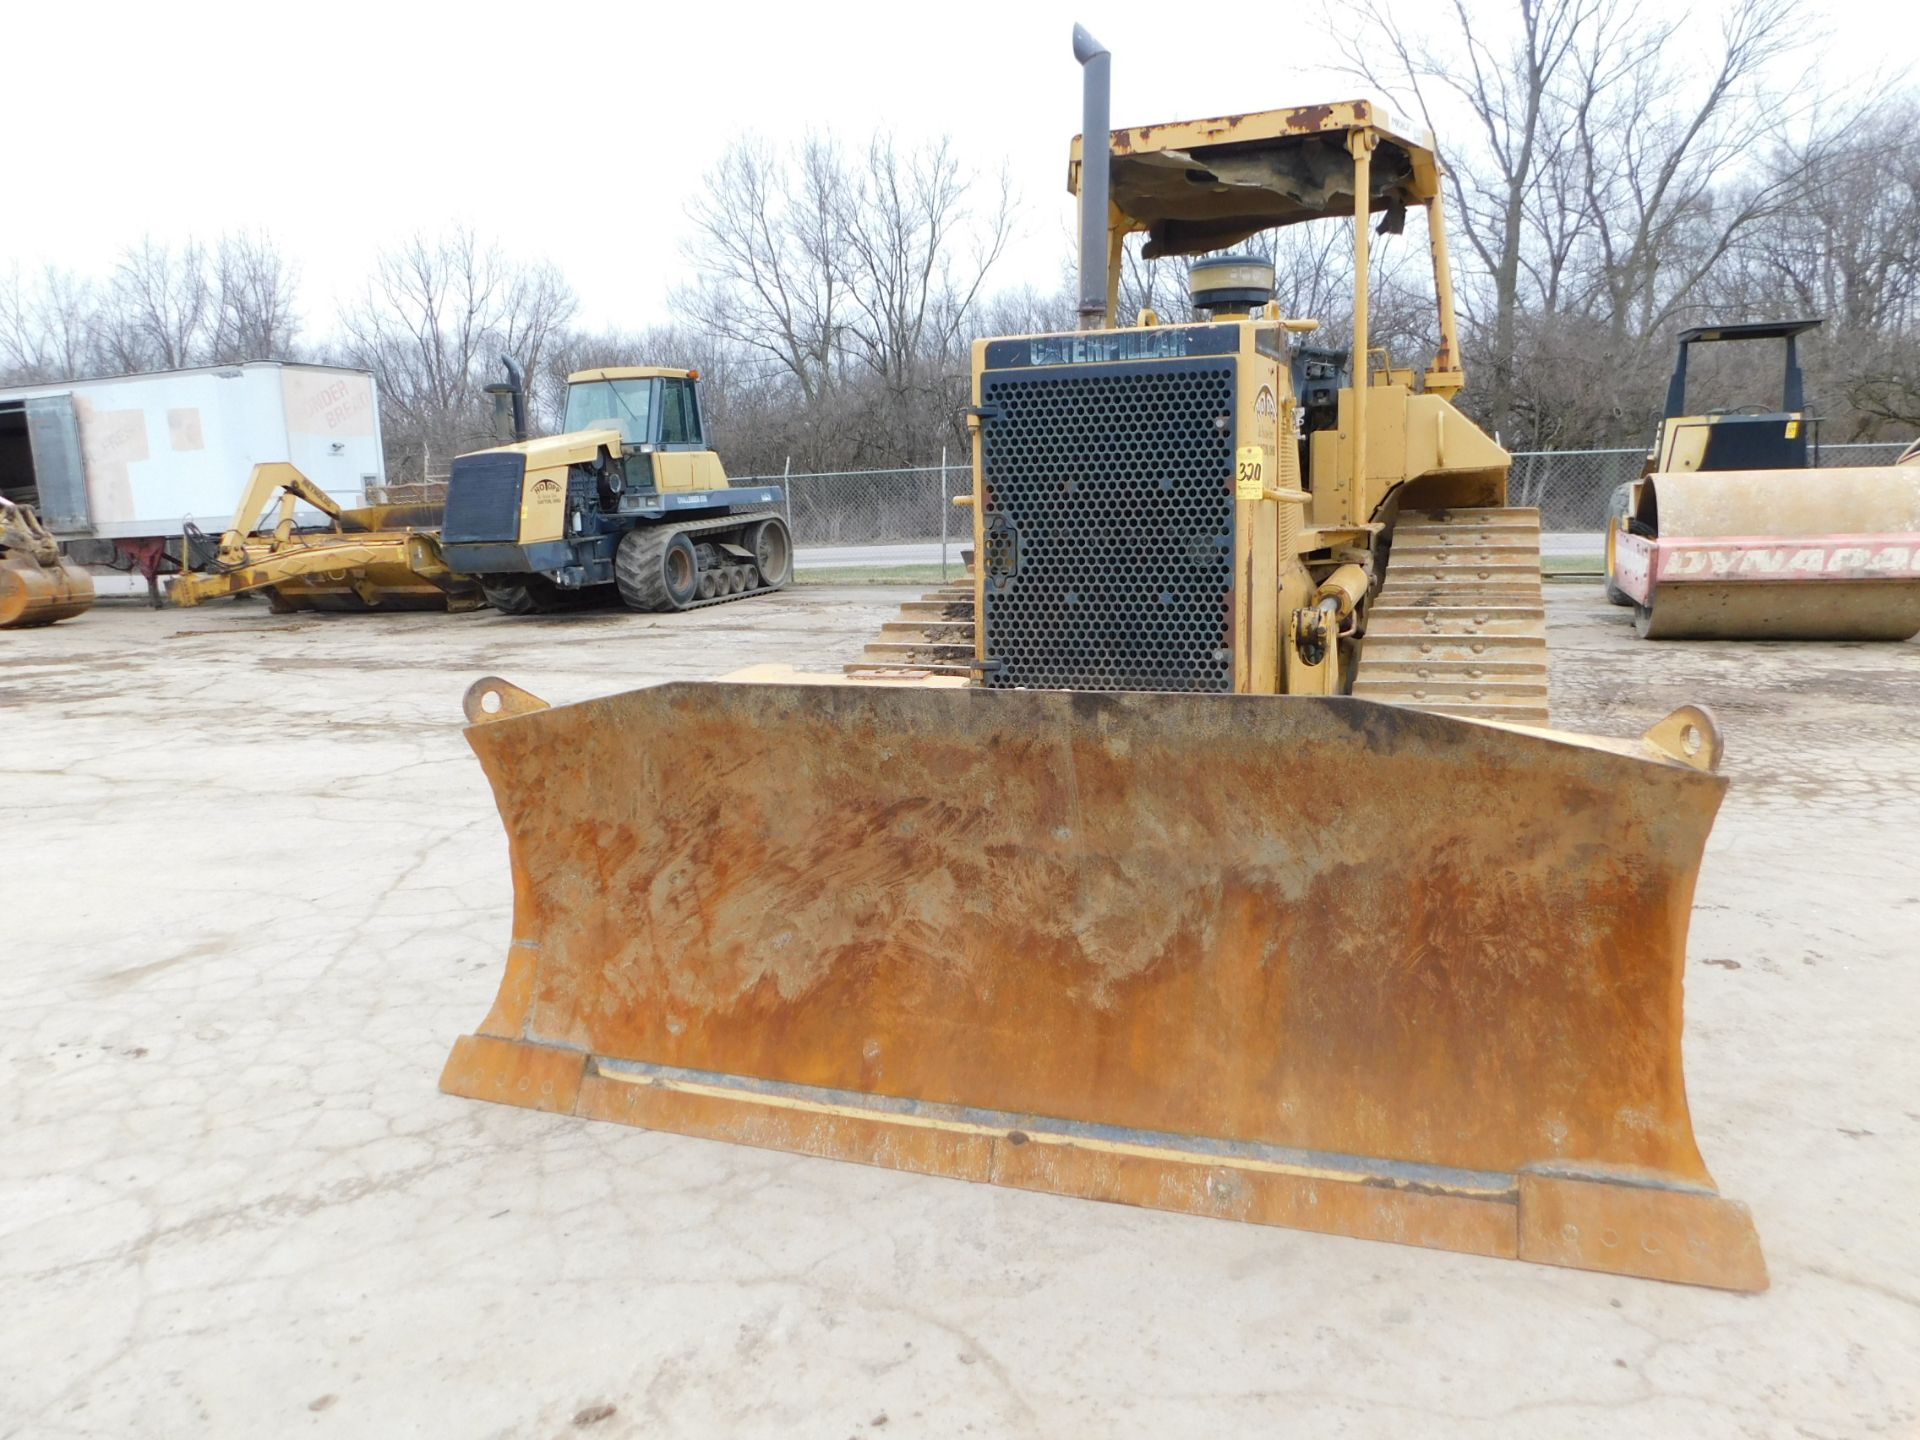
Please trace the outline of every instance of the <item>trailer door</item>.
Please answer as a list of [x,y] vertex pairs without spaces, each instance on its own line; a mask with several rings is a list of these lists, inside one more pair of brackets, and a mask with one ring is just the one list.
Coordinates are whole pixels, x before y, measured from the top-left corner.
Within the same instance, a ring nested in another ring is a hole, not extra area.
[[39,514],[51,530],[61,534],[92,532],[92,520],[77,422],[70,394],[31,397],[25,401],[28,435],[37,485]]

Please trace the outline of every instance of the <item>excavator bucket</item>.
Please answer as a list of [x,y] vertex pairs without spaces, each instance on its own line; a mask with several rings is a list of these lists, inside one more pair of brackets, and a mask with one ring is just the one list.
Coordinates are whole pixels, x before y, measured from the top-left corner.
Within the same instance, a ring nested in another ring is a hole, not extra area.
[[1683,953],[1697,866],[1724,787],[1712,718],[1689,707],[1629,744],[1445,717],[1361,700],[811,683],[675,683],[554,709],[499,679],[469,692],[467,735],[489,778],[508,834],[516,902],[505,980],[480,1030],[457,1041],[440,1083],[453,1094],[700,1136],[1073,1196],[1743,1290],[1764,1289],[1767,1276],[1747,1210],[1717,1194],[1690,1129],[1681,1062]]
[[0,509],[0,629],[39,627],[84,613],[94,605],[96,592],[90,573],[61,556],[56,539],[27,507],[8,505]]
[[1609,531],[1613,583],[1635,603],[1637,631],[1646,638],[1746,638],[1792,640],[1903,640],[1920,631],[1920,465],[1796,470],[1664,472],[1640,481],[1632,527]]

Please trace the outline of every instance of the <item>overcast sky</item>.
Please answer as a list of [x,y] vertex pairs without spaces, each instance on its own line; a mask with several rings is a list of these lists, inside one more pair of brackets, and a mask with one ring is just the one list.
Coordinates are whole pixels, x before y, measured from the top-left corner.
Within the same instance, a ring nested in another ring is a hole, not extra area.
[[[0,122],[10,139],[0,269],[51,262],[101,276],[124,245],[148,232],[165,242],[247,228],[268,232],[297,266],[308,336],[324,337],[336,302],[359,291],[373,255],[396,237],[463,219],[516,255],[556,261],[580,296],[582,324],[633,326],[666,319],[669,292],[687,277],[685,208],[728,139],[745,130],[776,138],[822,128],[855,140],[884,125],[906,140],[950,132],[971,164],[986,171],[1008,162],[1022,199],[1021,234],[998,282],[1055,284],[1072,210],[1064,189],[1067,145],[1079,122],[1078,72],[1068,47],[1072,21],[1084,21],[1114,53],[1116,127],[1349,97],[1360,88],[1337,72],[1333,44],[1300,17],[1340,16],[1338,6],[1176,6],[1124,3],[705,5],[566,0],[551,5],[271,4],[110,3],[25,5],[9,17]],[[1833,37],[1817,56],[1829,79],[1851,85],[1920,56],[1920,8],[1910,0],[1815,0]],[[1237,46],[1223,48],[1227,18],[1242,26]]]

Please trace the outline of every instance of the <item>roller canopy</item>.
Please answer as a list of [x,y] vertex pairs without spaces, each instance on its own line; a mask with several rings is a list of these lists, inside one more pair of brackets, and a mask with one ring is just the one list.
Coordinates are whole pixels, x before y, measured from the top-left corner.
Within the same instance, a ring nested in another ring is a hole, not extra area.
[[1793,338],[1819,327],[1824,322],[1820,317],[1787,321],[1752,322],[1694,327],[1684,330],[1677,337],[1678,343],[1760,340]]

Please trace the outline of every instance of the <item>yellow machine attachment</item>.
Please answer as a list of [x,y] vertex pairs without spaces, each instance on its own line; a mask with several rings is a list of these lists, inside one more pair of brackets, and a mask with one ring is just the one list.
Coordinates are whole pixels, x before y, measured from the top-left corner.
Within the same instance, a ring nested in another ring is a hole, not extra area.
[[[1158,245],[1217,248],[1268,225],[1340,214],[1354,224],[1363,262],[1350,381],[1341,355],[1292,347],[1309,325],[1274,314],[1245,258],[1199,268],[1208,323],[1114,329],[1105,277],[1085,285],[1086,330],[984,341],[975,349],[975,584],[912,616],[968,630],[960,666],[871,660],[860,676],[741,675],[732,683],[670,684],[555,708],[498,679],[472,687],[467,732],[507,826],[515,895],[507,970],[491,1014],[452,1050],[441,1087],[460,1095],[1021,1188],[1738,1289],[1764,1288],[1766,1272],[1747,1211],[1716,1193],[1690,1130],[1680,1054],[1685,933],[1700,856],[1724,787],[1713,719],[1689,706],[1627,743],[1547,731],[1536,517],[1504,507],[1505,454],[1448,403],[1459,382],[1438,215],[1432,217],[1445,346],[1424,378],[1367,361],[1364,258],[1372,214],[1439,202],[1433,152],[1351,103],[1111,133],[1109,166],[1086,166],[1083,234],[1147,227]],[[1106,54],[1079,32],[1094,100]]]
[[515,911],[506,977],[486,1022],[455,1046],[440,1083],[453,1094],[909,1170],[1264,1223],[1742,1289],[1764,1288],[1765,1270],[1745,1208],[1716,1196],[1691,1132],[1681,1066],[1681,968],[1696,867],[1724,787],[1712,719],[1683,710],[1633,744],[1490,726],[1351,699],[1015,691],[860,684],[671,684],[552,709],[502,681],[482,680],[470,692],[468,738],[489,778],[509,836]]
[[[446,565],[436,532],[441,508],[435,505],[343,507],[290,463],[256,464],[235,516],[205,569],[183,575],[172,582],[168,595],[183,607],[254,590],[266,590],[276,610],[473,609],[482,603],[478,586]],[[331,522],[327,531],[297,528],[294,509],[301,501],[320,511]],[[264,522],[277,498],[279,516],[269,529]]]
[[[1663,417],[1642,479],[1619,488],[1610,507],[1606,555],[1608,597],[1635,610],[1636,630],[1644,638],[1904,640],[1920,632],[1920,470],[1908,463],[1877,467],[1819,467],[1797,351],[1798,338],[1822,322],[1805,320],[1697,327],[1682,333]],[[1784,391],[1778,408],[1755,406],[1706,414],[1687,414],[1688,354],[1696,344],[1784,341]]]
[[95,586],[88,572],[62,558],[58,542],[31,508],[0,502],[0,629],[37,627],[82,614],[95,603]]

